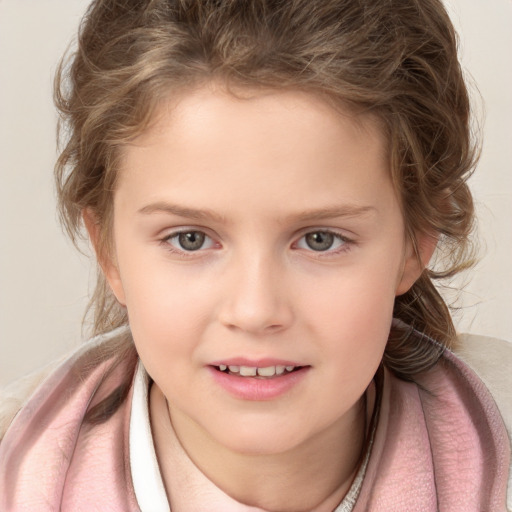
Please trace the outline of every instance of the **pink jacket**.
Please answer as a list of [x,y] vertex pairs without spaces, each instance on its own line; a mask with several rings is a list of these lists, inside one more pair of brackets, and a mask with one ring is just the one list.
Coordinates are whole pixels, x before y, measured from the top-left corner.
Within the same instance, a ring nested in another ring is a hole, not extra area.
[[[18,511],[102,511],[123,512],[139,510],[133,488],[129,463],[128,431],[133,377],[137,362],[137,356],[125,334],[83,350],[65,362],[40,386],[14,420],[0,445],[0,508],[1,512]],[[403,382],[385,370],[378,403],[379,415],[369,461],[360,492],[353,511],[392,512],[504,512],[510,457],[510,446],[500,413],[485,386],[467,366],[447,351],[434,369],[418,377],[416,383]]]

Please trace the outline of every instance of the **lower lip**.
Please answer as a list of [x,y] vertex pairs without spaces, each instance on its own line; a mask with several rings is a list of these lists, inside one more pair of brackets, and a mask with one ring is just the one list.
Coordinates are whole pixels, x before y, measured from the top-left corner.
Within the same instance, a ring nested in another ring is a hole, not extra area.
[[310,367],[304,367],[293,372],[270,378],[243,377],[222,372],[212,367],[207,367],[216,383],[235,397],[243,400],[264,401],[275,399],[285,394],[300,383],[309,371]]

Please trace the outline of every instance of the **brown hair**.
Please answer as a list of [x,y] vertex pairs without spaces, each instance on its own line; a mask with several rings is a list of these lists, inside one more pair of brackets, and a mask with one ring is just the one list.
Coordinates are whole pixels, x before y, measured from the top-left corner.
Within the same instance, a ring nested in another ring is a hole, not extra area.
[[[415,242],[418,232],[439,237],[439,250],[445,248],[444,267],[441,271],[426,269],[409,292],[396,298],[394,315],[405,323],[449,346],[453,342],[455,332],[448,308],[433,284],[433,279],[451,276],[467,265],[470,253],[469,235],[473,224],[473,203],[466,181],[477,159],[471,140],[468,94],[457,57],[456,33],[440,0],[93,0],[80,26],[77,50],[69,62],[62,62],[56,77],[56,103],[61,113],[61,128],[66,127],[67,141],[56,166],[56,180],[62,221],[75,243],[82,234],[81,215],[84,208],[92,209],[103,232],[100,250],[107,250],[119,152],[125,143],[146,129],[156,105],[171,93],[214,79],[238,86],[288,88],[311,91],[337,103],[378,115],[389,139],[392,175],[402,205],[408,237]],[[425,350],[425,343],[412,343],[403,324],[394,323],[383,361],[404,379],[436,362],[440,350]],[[100,272],[93,300],[95,334],[127,323],[126,312],[119,306]]]

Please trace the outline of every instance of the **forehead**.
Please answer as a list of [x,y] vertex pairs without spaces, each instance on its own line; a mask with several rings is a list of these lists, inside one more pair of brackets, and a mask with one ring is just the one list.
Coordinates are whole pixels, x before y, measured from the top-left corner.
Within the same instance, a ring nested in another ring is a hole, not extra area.
[[[197,135],[203,135],[196,129],[202,127],[206,133],[210,128],[214,133],[234,122],[237,128],[231,135],[248,136],[247,131],[240,130],[249,123],[256,130],[250,135],[255,135],[259,127],[268,132],[269,122],[277,128],[294,123],[295,130],[311,128],[317,131],[318,127],[328,130],[341,122],[345,125],[351,125],[354,136],[364,135],[385,140],[381,122],[377,115],[360,110],[319,93],[290,89],[269,89],[265,88],[228,86],[217,82],[208,82],[189,91],[178,90],[171,93],[158,104],[148,128],[134,140],[135,146],[150,143],[174,126],[176,132],[186,133],[188,128],[192,128]],[[249,116],[248,123],[240,122],[243,118]],[[287,131],[280,134],[285,137]]]
[[386,139],[377,120],[373,116],[356,114],[347,109],[335,108],[319,96],[301,91],[241,90],[233,94],[219,87],[207,86],[160,103],[150,128],[123,149],[117,192],[125,194],[131,189],[131,196],[140,202],[143,196],[154,201],[160,196],[162,202],[169,195],[186,197],[187,201],[208,203],[209,207],[228,208],[243,196],[247,212],[250,206],[273,207],[280,201],[284,205],[293,197],[298,208],[313,209],[319,203],[373,201],[377,183],[390,181]]

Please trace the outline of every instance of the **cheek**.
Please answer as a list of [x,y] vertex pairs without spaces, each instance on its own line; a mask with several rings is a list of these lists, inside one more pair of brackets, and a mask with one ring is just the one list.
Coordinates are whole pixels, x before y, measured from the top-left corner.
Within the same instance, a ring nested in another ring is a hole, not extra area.
[[[330,280],[326,280],[323,287],[317,286],[309,295],[309,300],[303,299],[301,310],[308,323],[308,330],[314,334],[314,338],[324,340],[317,349],[321,352],[321,359],[332,359],[336,363],[332,373],[344,369],[336,378],[343,381],[346,386],[358,385],[360,380],[370,380],[379,364],[387,342],[392,319],[396,276],[388,268],[386,273],[366,266],[364,270],[357,270],[332,276]],[[306,293],[298,293],[297,296],[304,297]]]
[[324,276],[317,275],[310,279],[304,279],[300,290],[294,295],[302,301],[302,311],[322,320],[322,324],[327,327],[338,328],[349,325],[353,328],[359,326],[363,329],[371,329],[374,319],[387,319],[392,316],[398,272],[398,264],[383,265],[371,264],[355,265],[342,269],[331,271]]
[[120,255],[119,260],[120,273],[126,298],[128,313],[132,319],[142,317],[154,322],[167,324],[167,321],[173,318],[180,318],[180,315],[190,315],[199,304],[208,298],[204,295],[209,289],[205,284],[205,274],[204,270],[170,262],[164,249],[152,244],[143,244],[139,243],[143,248],[137,247],[137,243],[130,244],[130,250],[120,244],[118,251]]
[[185,289],[176,282],[172,282],[169,287],[160,281],[151,286],[151,281],[131,290],[127,295],[127,307],[129,320],[133,330],[141,330],[140,334],[145,337],[150,336],[155,340],[163,339],[170,343],[176,339],[188,339],[198,332],[202,323],[206,318],[206,313],[208,298],[195,293],[188,284]]
[[174,268],[163,258],[149,260],[132,252],[130,257],[120,261],[121,276],[125,293],[127,311],[130,325],[138,351],[145,364],[150,364],[150,360],[158,364],[158,360],[178,360],[191,352],[199,341],[204,327],[204,323],[209,321],[211,308],[212,292],[206,287],[203,278],[191,276],[189,272],[181,268]]
[[377,367],[386,346],[392,320],[394,297],[391,293],[386,297],[377,298],[372,294],[367,298],[362,293],[351,297],[342,297],[335,302],[320,304],[316,307],[317,314],[314,320],[314,327],[318,332],[320,339],[326,340],[326,344],[319,349],[325,351],[324,357],[331,355],[344,365],[348,382],[353,372],[358,372],[361,366]]

